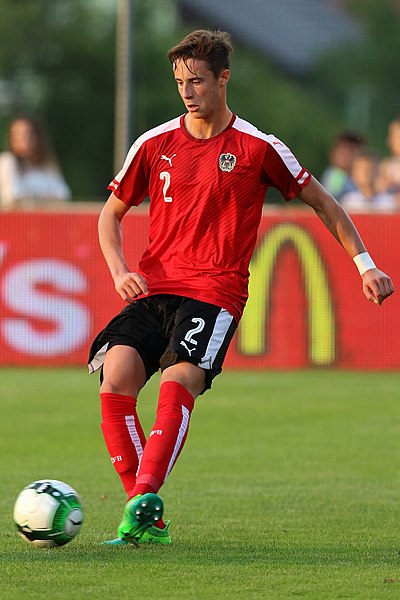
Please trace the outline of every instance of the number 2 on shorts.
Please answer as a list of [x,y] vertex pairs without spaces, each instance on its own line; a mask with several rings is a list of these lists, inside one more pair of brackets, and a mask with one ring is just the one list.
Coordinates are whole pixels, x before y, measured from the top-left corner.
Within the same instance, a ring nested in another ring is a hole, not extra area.
[[197,322],[197,326],[187,332],[184,338],[187,341],[195,345],[197,345],[198,341],[193,338],[194,334],[196,334],[200,332],[204,329],[205,323],[205,321],[201,318],[194,318],[193,317],[192,322],[196,324]]

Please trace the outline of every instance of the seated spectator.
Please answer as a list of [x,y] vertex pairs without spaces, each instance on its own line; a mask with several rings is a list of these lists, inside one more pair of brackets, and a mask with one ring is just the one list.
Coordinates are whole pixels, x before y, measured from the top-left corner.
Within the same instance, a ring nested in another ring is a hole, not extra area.
[[348,192],[341,197],[341,203],[348,212],[393,212],[396,208],[391,194],[383,193],[378,193],[376,186],[379,162],[377,157],[371,153],[364,152],[354,159],[350,173],[351,178],[357,188]]
[[394,200],[399,204],[400,200],[400,118],[394,120],[390,123],[388,128],[387,145],[390,151],[391,156],[382,159],[379,165],[377,181],[377,188],[379,192],[391,194],[395,196]]
[[344,131],[336,136],[329,150],[329,159],[330,163],[323,173],[321,179],[322,184],[340,203],[342,196],[357,189],[352,179],[350,174],[352,165],[354,158],[360,154],[365,147],[366,141],[362,134],[349,131]]
[[9,126],[7,141],[7,151],[0,153],[0,207],[8,209],[33,206],[42,203],[66,201],[70,199],[71,193],[62,175],[50,143],[49,137],[40,123],[32,118],[22,116],[13,119]]

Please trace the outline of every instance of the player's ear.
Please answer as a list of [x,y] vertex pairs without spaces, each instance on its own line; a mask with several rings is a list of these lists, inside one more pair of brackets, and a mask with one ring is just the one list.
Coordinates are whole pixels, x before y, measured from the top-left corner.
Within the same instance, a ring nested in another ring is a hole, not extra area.
[[228,83],[230,76],[230,71],[229,69],[225,69],[220,73],[219,78],[220,85],[225,85]]

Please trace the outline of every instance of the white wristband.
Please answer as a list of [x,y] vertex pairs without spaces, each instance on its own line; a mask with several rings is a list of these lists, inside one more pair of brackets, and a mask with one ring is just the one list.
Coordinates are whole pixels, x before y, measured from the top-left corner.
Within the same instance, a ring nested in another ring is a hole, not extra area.
[[354,261],[361,276],[368,270],[376,268],[376,266],[369,254],[368,252],[363,252],[353,257],[353,261]]

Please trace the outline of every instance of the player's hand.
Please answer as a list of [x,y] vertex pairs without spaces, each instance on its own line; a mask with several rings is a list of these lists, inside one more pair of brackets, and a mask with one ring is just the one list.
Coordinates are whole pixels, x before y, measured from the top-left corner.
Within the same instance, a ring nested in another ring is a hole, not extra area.
[[368,300],[376,304],[381,305],[384,300],[394,292],[394,286],[389,276],[377,269],[370,269],[362,275],[363,285],[363,290],[364,294]]
[[127,272],[114,277],[115,288],[117,292],[125,302],[131,303],[141,294],[148,295],[148,289],[146,280],[139,274],[134,272]]

